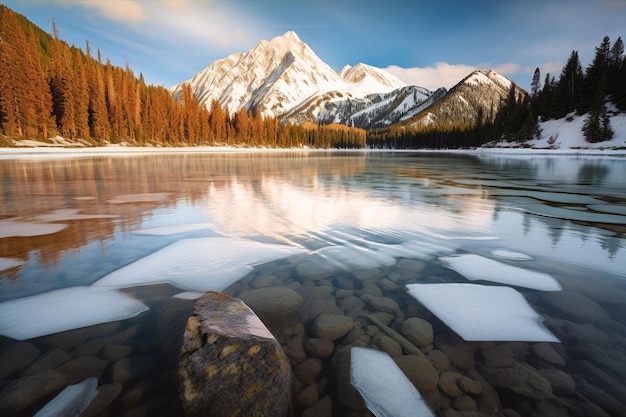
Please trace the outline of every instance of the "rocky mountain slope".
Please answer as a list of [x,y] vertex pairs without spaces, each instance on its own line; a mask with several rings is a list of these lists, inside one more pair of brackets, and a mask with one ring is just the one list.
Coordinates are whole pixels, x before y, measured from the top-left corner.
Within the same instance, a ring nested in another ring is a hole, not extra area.
[[[248,52],[234,54],[214,62],[190,79],[171,88],[175,94],[180,93],[182,84],[189,83],[198,100],[210,108],[215,100],[232,114],[243,108],[277,118],[282,124],[323,123],[339,123],[368,129],[389,126],[397,123],[426,124],[437,121],[457,124],[472,123],[478,118],[486,118],[495,114],[512,85],[511,81],[492,70],[474,72],[449,91],[443,88],[433,92],[418,86],[409,86],[393,75],[381,69],[361,63],[354,66],[346,66],[338,73],[317,56],[311,48],[299,39],[296,33],[290,31],[269,41],[264,40]],[[520,88],[518,94],[525,94]]]
[[441,97],[421,112],[411,118],[405,119],[408,125],[426,125],[434,123],[441,124],[473,124],[479,121],[492,120],[495,116],[509,94],[510,90],[514,85],[516,97],[520,98],[528,93],[494,70],[475,70]]

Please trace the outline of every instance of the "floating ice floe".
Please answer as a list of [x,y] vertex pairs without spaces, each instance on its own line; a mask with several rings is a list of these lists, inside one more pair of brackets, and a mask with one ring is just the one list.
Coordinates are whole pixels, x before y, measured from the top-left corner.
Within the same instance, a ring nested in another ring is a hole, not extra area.
[[190,232],[202,230],[211,230],[215,229],[215,225],[211,223],[191,223],[189,224],[184,224],[161,226],[149,228],[142,229],[133,231],[132,233],[137,234],[145,235],[164,236],[170,235]]
[[66,228],[67,224],[50,224],[26,222],[15,220],[7,219],[5,220],[0,220],[0,238],[13,237],[31,237],[56,233]]
[[466,341],[515,341],[538,342],[560,342],[543,324],[543,318],[531,307],[523,296],[513,288],[507,287],[466,284],[445,283],[443,284],[408,284],[407,288],[410,295],[416,299]]
[[108,200],[108,203],[115,204],[138,203],[146,203],[161,202],[166,201],[170,194],[168,193],[141,193],[137,194],[132,194],[120,195]]
[[40,410],[36,413],[34,417],[50,417],[77,416],[88,407],[92,400],[96,397],[98,393],[97,389],[98,381],[96,377],[90,377],[79,383],[68,386]]
[[107,275],[92,285],[97,286],[119,288],[158,283],[169,283],[183,290],[200,292],[221,291],[249,273],[254,265],[282,258],[305,251],[299,248],[285,245],[261,243],[254,241],[217,237],[182,239]]
[[551,275],[514,266],[473,254],[463,254],[438,258],[448,267],[454,270],[469,280],[473,281],[478,280],[482,280],[523,287],[544,291],[559,291],[563,288]]
[[352,347],[351,354],[350,383],[360,393],[370,411],[377,417],[434,417],[433,413],[423,400],[420,393],[388,354],[374,349],[359,347]]
[[104,288],[77,286],[7,301],[0,304],[0,334],[18,340],[23,340],[103,323],[131,318],[148,309],[142,302],[116,291]]
[[78,209],[60,209],[54,211],[51,213],[38,216],[34,218],[34,220],[44,222],[68,221],[75,220],[100,219],[113,218],[119,218],[119,215],[99,214],[80,214]]
[[204,295],[205,293],[190,291],[185,291],[176,294],[171,298],[186,300],[194,300]]
[[0,271],[1,271],[23,265],[25,262],[18,259],[12,258],[4,258],[0,257]]
[[619,214],[611,214],[594,212],[590,211],[576,210],[560,207],[556,207],[543,204],[527,204],[522,207],[527,212],[543,216],[557,218],[567,220],[597,223],[618,224],[624,224],[624,216]]
[[533,258],[529,255],[522,253],[505,249],[496,249],[491,251],[491,254],[499,258],[511,260],[532,260]]
[[626,216],[626,205],[608,204],[594,204],[592,205],[587,205],[587,208],[596,211],[624,216]]

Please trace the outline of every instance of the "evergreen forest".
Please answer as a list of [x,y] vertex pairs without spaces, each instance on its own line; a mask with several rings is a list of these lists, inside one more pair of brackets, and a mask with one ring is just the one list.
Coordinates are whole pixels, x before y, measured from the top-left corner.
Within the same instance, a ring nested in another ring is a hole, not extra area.
[[122,143],[144,146],[185,146],[214,145],[283,147],[344,148],[361,148],[365,146],[366,132],[360,129],[334,125],[326,126],[280,126],[277,120],[242,110],[234,114],[228,114],[217,102],[213,102],[210,110],[198,103],[189,86],[185,85],[177,99],[165,87],[147,85],[142,75],[136,76],[128,65],[123,68],[110,64],[110,60],[103,60],[99,51],[92,51],[87,40],[84,51],[61,40],[53,21],[52,36],[5,6],[0,4],[0,146],[13,146],[13,139],[32,139],[45,140],[58,135],[68,140],[79,141],[88,146]]
[[547,73],[542,84],[540,69],[535,68],[529,94],[518,95],[514,84],[497,114],[486,118],[480,112],[474,124],[434,123],[416,126],[406,123],[369,131],[367,141],[369,147],[376,148],[416,149],[421,148],[436,149],[477,147],[489,142],[504,140],[511,142],[524,142],[541,136],[539,121],[563,118],[572,119],[574,115],[586,115],[583,130],[586,141],[592,143],[610,140],[614,135],[609,115],[626,111],[626,59],[623,40],[619,37],[613,44],[607,35],[596,48],[594,58],[584,71],[577,50],[572,52],[558,79]]
[[503,140],[522,143],[541,135],[539,121],[585,115],[584,136],[589,143],[610,140],[614,135],[609,115],[626,110],[626,58],[621,37],[612,43],[607,35],[596,48],[592,62],[583,71],[577,51],[572,52],[558,79],[550,74],[541,75],[539,68],[535,69],[529,93],[520,94],[515,84],[497,112],[480,109],[473,122],[454,122],[446,121],[421,124],[402,123],[369,131],[335,124],[280,125],[277,119],[243,109],[231,115],[214,100],[209,109],[198,103],[190,87],[186,84],[177,98],[163,86],[147,85],[142,74],[136,75],[127,63],[124,67],[114,66],[97,51],[93,51],[87,40],[84,50],[61,40],[57,29],[52,21],[52,34],[47,33],[4,5],[0,5],[0,146],[14,146],[13,140],[27,139],[48,140],[58,135],[86,146],[97,146],[120,143],[139,146],[185,146],[214,145],[269,147],[432,149],[477,147],[489,142]]

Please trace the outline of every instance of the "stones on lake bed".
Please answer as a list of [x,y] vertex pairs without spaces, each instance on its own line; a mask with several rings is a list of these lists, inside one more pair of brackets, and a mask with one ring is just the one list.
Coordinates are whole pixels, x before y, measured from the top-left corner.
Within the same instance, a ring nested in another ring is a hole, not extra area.
[[353,321],[352,317],[335,314],[322,314],[316,318],[312,325],[312,333],[315,337],[332,341],[339,339],[347,334],[353,327]]
[[289,361],[282,347],[254,313],[240,300],[220,293],[210,292],[196,300],[194,315],[189,318],[183,339],[178,376],[181,404],[186,417],[210,415],[215,417],[241,415],[287,416],[291,408],[291,369]]

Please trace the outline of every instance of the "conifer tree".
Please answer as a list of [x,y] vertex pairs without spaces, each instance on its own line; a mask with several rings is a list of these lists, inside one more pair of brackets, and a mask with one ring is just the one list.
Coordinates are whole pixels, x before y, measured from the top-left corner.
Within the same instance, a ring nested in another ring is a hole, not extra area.
[[541,88],[540,81],[540,69],[537,67],[534,72],[531,84],[531,94],[534,98],[535,97],[537,96]]
[[584,77],[577,50],[572,52],[567,62],[567,63],[563,69],[558,84],[558,92],[559,110],[555,117],[562,117],[575,110],[580,106],[581,98],[581,90],[583,86]]

